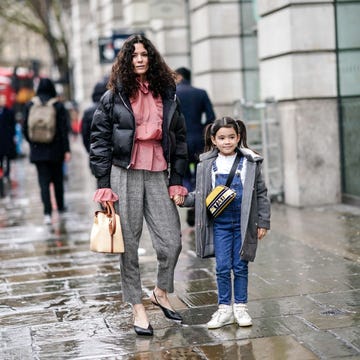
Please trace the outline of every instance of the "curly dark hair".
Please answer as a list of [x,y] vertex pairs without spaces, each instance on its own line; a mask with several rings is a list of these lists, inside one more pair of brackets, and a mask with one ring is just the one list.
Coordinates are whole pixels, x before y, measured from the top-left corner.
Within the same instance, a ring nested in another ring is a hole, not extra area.
[[138,81],[136,81],[138,75],[134,71],[132,60],[133,60],[132,56],[135,49],[135,43],[141,43],[148,52],[149,69],[146,73],[146,79],[149,84],[149,89],[155,97],[159,96],[164,97],[169,87],[175,88],[175,72],[171,70],[151,41],[141,34],[135,34],[127,38],[117,56],[114,62],[107,87],[115,92],[119,81],[122,84],[124,92],[128,97],[136,97],[139,87]]

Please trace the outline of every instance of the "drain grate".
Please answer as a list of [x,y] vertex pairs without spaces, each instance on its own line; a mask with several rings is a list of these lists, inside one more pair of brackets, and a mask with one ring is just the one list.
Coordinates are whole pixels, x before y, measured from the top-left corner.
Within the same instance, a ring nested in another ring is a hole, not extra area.
[[322,315],[330,316],[343,315],[345,314],[345,312],[341,310],[337,309],[329,309],[331,310],[327,310],[320,313]]

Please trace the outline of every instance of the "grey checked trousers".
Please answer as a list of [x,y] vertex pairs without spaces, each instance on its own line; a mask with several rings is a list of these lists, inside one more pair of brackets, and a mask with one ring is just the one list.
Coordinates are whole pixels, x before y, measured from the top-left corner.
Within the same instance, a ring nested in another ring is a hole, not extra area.
[[174,291],[174,272],[181,249],[181,232],[179,215],[176,206],[169,196],[167,174],[166,172],[153,172],[142,170],[129,170],[112,165],[111,176],[111,188],[119,196],[119,200],[115,205],[117,211],[119,212],[124,241],[125,252],[120,255],[120,265],[123,297],[123,301],[133,304],[141,304],[142,291],[138,252],[139,243],[142,232],[144,217],[146,222],[157,257],[158,264],[157,269],[157,286],[170,293]]

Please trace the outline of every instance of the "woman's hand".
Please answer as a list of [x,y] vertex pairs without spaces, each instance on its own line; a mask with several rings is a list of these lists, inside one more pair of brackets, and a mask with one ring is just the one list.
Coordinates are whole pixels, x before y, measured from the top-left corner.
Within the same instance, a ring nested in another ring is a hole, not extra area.
[[267,229],[263,228],[258,228],[257,231],[258,239],[261,240],[265,237],[267,233]]
[[69,162],[71,159],[71,153],[69,152],[65,152],[64,156],[64,160],[65,162]]

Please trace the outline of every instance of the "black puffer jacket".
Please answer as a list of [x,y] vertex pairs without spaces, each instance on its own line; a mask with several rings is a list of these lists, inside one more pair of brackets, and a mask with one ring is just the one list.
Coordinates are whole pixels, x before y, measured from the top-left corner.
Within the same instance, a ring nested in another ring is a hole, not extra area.
[[[116,93],[110,90],[104,94],[94,115],[91,127],[90,148],[90,165],[93,173],[98,180],[98,188],[110,188],[110,174],[112,165],[128,168],[130,165],[134,141],[135,129],[136,127],[134,115],[129,100],[124,94],[120,85]],[[184,175],[187,164],[186,130],[184,117],[180,111],[174,89],[169,89],[166,97],[163,98],[163,119],[162,130],[163,132],[162,143],[165,158],[169,166],[169,186],[174,185],[182,185],[182,179]]]

